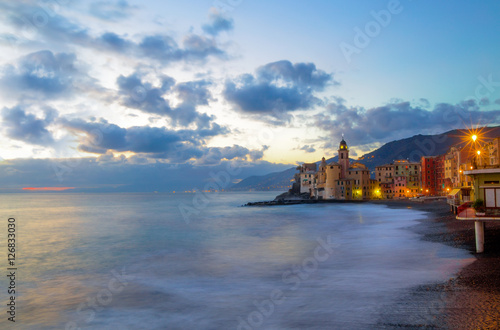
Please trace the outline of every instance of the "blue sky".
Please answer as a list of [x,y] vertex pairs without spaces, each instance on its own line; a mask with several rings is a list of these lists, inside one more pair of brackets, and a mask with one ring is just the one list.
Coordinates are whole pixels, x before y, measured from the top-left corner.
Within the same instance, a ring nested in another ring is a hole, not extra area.
[[318,1],[261,1],[237,0],[151,1],[99,0],[93,1],[51,0],[43,2],[24,0],[0,3],[0,126],[0,156],[12,172],[19,168],[15,165],[35,159],[86,159],[100,166],[168,166],[205,169],[234,162],[245,168],[249,174],[282,169],[292,164],[333,156],[343,133],[353,154],[359,156],[390,141],[418,134],[439,133],[472,124],[497,125],[500,119],[499,6],[498,1]]

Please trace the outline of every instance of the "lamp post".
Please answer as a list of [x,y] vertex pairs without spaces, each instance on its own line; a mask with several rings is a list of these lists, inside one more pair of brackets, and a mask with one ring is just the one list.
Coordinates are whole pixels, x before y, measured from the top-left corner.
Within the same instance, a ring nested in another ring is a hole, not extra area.
[[[477,169],[478,165],[478,157],[477,158],[475,154],[474,156],[473,161],[471,168],[471,170],[473,166],[473,168]],[[475,134],[471,136],[471,138],[474,144],[473,147],[475,149],[477,149],[476,146],[477,135]],[[478,149],[477,151],[479,156],[480,151]]]

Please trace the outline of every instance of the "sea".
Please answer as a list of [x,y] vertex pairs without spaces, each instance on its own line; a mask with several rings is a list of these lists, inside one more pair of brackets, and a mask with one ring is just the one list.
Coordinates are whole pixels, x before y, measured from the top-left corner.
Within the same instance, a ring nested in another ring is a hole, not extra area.
[[[442,244],[423,240],[412,228],[430,214],[412,209],[392,209],[380,204],[314,204],[262,207],[243,207],[245,203],[273,199],[279,192],[215,193],[132,193],[110,194],[42,193],[0,194],[0,248],[2,252],[0,285],[1,313],[0,328],[33,329],[372,329],[383,326],[385,316],[418,286],[446,281],[473,260],[469,252]],[[8,233],[8,223],[15,223],[15,264],[8,265],[6,238]],[[416,310],[412,314],[419,324],[432,325],[436,311],[430,307]],[[8,288],[12,283],[7,268],[15,268],[15,293],[9,295]],[[15,302],[15,323],[8,320],[12,295]]]

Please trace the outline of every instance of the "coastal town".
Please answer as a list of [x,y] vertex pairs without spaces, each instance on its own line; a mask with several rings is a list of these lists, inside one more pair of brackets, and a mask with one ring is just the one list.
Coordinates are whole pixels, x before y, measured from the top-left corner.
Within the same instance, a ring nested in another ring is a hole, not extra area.
[[500,206],[500,137],[479,140],[477,134],[472,134],[468,143],[452,146],[445,154],[434,156],[422,156],[420,162],[412,162],[407,159],[398,159],[390,163],[375,167],[375,171],[371,171],[367,166],[355,161],[351,162],[349,156],[349,148],[347,142],[342,138],[338,150],[338,160],[327,163],[324,157],[320,163],[305,163],[297,167],[293,185],[290,193],[314,200],[363,200],[386,199],[413,199],[439,197],[446,198],[451,206],[453,211],[457,212],[459,206],[477,199],[484,201],[484,206],[492,210]]

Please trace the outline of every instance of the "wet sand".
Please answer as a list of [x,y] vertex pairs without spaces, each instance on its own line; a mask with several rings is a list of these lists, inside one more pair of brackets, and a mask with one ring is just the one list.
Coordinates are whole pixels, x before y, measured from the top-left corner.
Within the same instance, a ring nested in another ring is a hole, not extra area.
[[406,201],[376,201],[392,208],[411,208],[431,213],[428,218],[420,220],[420,224],[411,228],[426,240],[445,244],[469,251],[474,261],[464,268],[454,277],[443,283],[433,283],[413,288],[406,293],[392,306],[383,306],[378,328],[389,329],[393,328],[420,329],[438,328],[443,329],[500,329],[500,223],[486,223],[485,240],[485,252],[481,254],[475,254],[474,222],[469,221],[460,221],[455,219],[455,215],[449,211],[449,206],[443,201],[428,201],[424,203],[418,203]]

